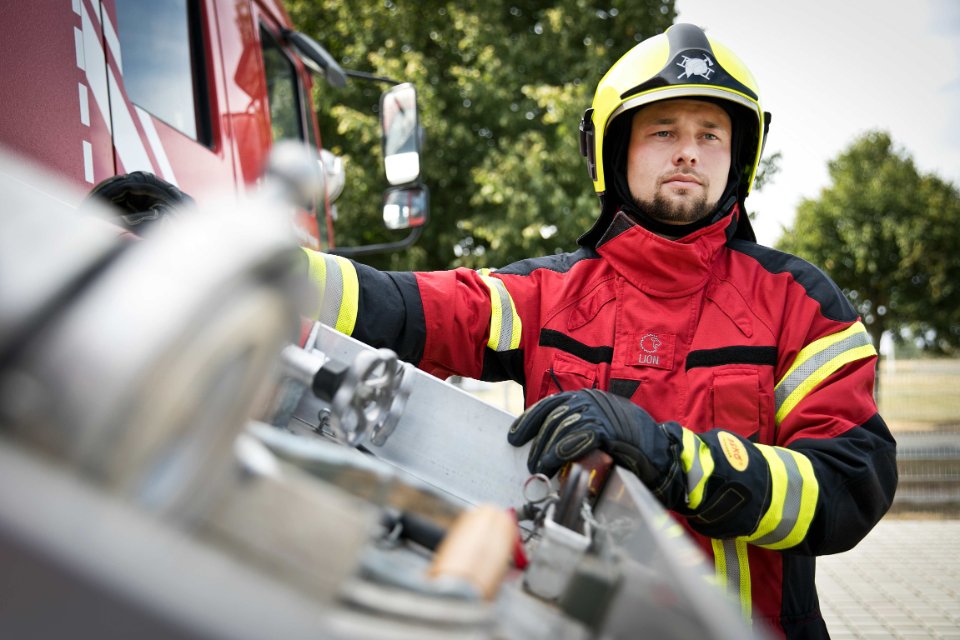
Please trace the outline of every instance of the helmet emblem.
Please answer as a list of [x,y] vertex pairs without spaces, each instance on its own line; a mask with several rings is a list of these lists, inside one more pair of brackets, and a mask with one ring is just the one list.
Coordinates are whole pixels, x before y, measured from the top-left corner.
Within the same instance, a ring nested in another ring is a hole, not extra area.
[[699,76],[705,79],[709,79],[711,74],[716,70],[712,68],[714,64],[710,57],[705,54],[702,58],[690,58],[686,56],[682,56],[682,60],[676,64],[684,69],[683,73],[678,76],[678,79],[688,78],[694,76]]

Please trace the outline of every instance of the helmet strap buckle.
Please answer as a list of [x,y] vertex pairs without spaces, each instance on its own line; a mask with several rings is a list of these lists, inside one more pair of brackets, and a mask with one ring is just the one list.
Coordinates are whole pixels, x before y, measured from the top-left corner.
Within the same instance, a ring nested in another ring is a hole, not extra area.
[[597,179],[597,168],[595,149],[595,132],[592,118],[594,109],[589,107],[585,112],[580,122],[579,129],[580,152],[587,160],[587,171],[593,181]]

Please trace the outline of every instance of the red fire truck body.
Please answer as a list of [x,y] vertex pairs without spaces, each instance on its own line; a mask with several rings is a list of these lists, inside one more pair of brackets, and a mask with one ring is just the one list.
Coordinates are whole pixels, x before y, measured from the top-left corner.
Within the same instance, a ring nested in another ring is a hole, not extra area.
[[[298,51],[291,38],[293,25],[280,0],[101,0],[41,1],[13,0],[0,9],[5,25],[15,24],[0,41],[0,145],[73,182],[86,191],[111,176],[138,171],[148,171],[194,197],[200,204],[213,195],[231,191],[240,194],[258,181],[274,140],[293,138],[319,150],[320,138],[311,97],[313,80],[302,49]],[[333,247],[331,204],[326,200],[310,211],[302,211],[296,223],[302,244],[315,248]]]

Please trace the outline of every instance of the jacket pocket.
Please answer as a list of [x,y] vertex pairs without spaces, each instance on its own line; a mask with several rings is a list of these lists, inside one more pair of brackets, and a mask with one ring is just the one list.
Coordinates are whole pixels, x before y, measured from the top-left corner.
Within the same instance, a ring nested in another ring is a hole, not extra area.
[[758,371],[730,371],[732,372],[715,373],[711,386],[714,421],[713,426],[733,432],[745,437],[755,436],[760,430],[761,393]]
[[586,388],[596,388],[598,377],[598,365],[562,354],[555,354],[550,367],[544,372],[539,397],[541,398],[562,391],[571,391]]

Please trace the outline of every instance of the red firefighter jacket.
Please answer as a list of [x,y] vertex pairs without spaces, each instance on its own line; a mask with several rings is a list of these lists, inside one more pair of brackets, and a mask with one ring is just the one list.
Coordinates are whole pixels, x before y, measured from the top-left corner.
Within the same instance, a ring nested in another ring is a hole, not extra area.
[[327,322],[373,345],[391,347],[423,369],[441,377],[455,374],[489,380],[513,379],[524,385],[526,405],[561,390],[596,388],[631,398],[658,421],[675,420],[696,434],[718,429],[736,434],[762,453],[747,505],[724,519],[679,517],[717,567],[717,575],[740,600],[743,614],[788,637],[826,637],[814,585],[814,556],[849,549],[865,535],[889,507],[896,484],[895,444],[872,399],[876,353],[853,308],[828,276],[798,258],[731,236],[737,213],[677,241],[657,236],[618,213],[595,249],[522,261],[493,272],[464,270],[425,273],[381,273],[339,258],[326,257],[326,278],[340,277],[340,302],[330,300]]

